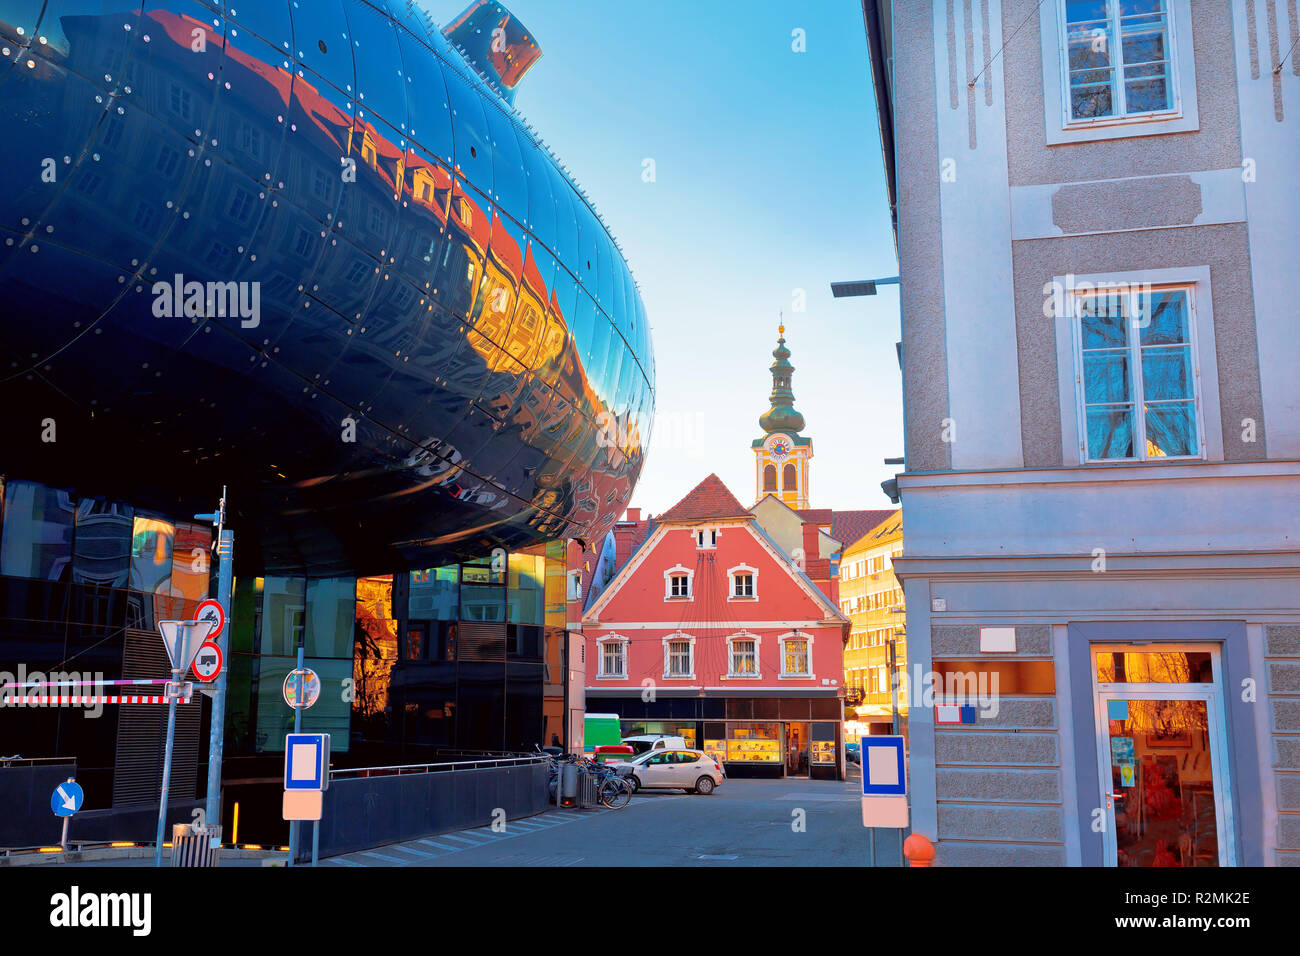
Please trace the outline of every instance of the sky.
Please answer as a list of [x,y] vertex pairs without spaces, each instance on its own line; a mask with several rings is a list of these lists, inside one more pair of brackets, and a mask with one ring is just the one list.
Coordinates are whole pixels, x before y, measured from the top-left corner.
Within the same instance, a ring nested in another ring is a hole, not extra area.
[[[603,0],[504,0],[545,51],[518,87],[515,104],[585,188],[627,257],[651,321],[657,368],[656,425],[632,505],[654,515],[668,509],[712,471],[748,506],[755,498],[752,440],[763,436],[756,420],[767,408],[779,314],[784,314],[796,402],[814,446],[810,485],[812,507],[846,509],[889,507],[879,484],[898,470],[881,460],[903,454],[901,384],[895,349],[899,334],[897,286],[882,287],[877,297],[832,299],[831,281],[897,276],[862,11],[858,0],[742,0],[626,2]],[[422,0],[439,24],[448,23],[469,0]],[[646,160],[653,160],[653,181],[645,181]],[[796,52],[796,30],[802,31],[804,52]]]

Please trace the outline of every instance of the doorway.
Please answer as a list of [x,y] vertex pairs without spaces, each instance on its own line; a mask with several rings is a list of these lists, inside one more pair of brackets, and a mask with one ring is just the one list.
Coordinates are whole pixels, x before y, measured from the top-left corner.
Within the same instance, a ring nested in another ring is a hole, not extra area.
[[1105,817],[1105,865],[1140,867],[1208,867],[1233,865],[1233,835],[1218,646],[1148,644],[1095,646],[1092,654],[1099,770]]
[[809,776],[809,768],[810,724],[806,722],[786,722],[784,726],[785,730],[785,776]]

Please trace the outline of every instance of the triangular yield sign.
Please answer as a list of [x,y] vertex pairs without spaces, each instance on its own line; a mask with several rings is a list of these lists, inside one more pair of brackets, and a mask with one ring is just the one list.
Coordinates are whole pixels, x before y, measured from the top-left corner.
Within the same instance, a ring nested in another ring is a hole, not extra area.
[[200,647],[208,637],[214,625],[211,621],[190,622],[173,620],[169,621],[160,620],[157,625],[174,669],[179,670],[183,677],[190,667]]

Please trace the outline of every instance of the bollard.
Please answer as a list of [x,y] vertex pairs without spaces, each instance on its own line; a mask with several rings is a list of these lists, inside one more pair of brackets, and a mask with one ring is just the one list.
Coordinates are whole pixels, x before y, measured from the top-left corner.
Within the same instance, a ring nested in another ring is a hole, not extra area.
[[903,852],[911,867],[931,867],[936,854],[935,846],[928,838],[918,833],[913,833],[906,838],[903,845]]

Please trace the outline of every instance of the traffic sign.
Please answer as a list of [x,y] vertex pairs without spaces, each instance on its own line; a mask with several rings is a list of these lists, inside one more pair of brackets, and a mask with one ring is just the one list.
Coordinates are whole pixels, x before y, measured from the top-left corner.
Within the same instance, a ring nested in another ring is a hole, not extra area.
[[285,766],[284,787],[286,791],[301,790],[322,791],[328,789],[329,773],[330,735],[322,733],[310,734],[291,734],[285,737]]
[[[309,668],[301,669],[302,676],[303,700],[302,707],[309,708],[313,706],[320,696],[321,686],[319,678],[315,671]],[[287,705],[291,707],[297,706],[296,702],[297,686],[297,675],[299,671],[293,670],[286,676],[283,687],[283,696]]]
[[221,672],[223,665],[223,659],[219,645],[210,640],[200,646],[193,663],[193,671],[196,678],[203,682],[210,682],[216,679]]
[[907,792],[904,759],[904,738],[900,736],[868,736],[860,737],[863,796],[905,796]]
[[57,786],[51,797],[51,806],[55,815],[59,817],[70,817],[79,810],[84,801],[84,793],[81,787],[73,781],[69,780]]
[[861,802],[863,827],[905,828],[908,824],[908,808],[904,746],[905,742],[902,736],[867,736],[860,737],[863,792]]
[[159,620],[157,624],[173,667],[183,675],[190,667],[200,646],[205,642],[212,626],[211,622],[205,621],[198,622],[173,620]]
[[212,629],[208,636],[208,640],[216,641],[224,631],[226,623],[226,613],[220,602],[214,599],[208,599],[199,604],[195,612],[195,619],[202,622],[208,622],[212,625]]

